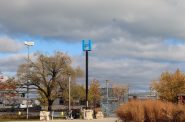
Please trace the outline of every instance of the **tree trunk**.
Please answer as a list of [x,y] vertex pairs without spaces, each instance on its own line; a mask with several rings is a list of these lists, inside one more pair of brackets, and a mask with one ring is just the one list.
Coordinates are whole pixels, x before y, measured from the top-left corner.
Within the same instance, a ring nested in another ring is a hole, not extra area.
[[93,118],[96,118],[95,107],[96,109],[96,100],[93,100]]
[[52,108],[53,100],[48,100],[48,111],[52,111]]

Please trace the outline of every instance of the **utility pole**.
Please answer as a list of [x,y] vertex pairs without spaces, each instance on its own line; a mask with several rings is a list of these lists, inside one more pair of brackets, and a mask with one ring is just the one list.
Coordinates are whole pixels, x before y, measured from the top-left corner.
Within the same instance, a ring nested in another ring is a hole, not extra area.
[[29,82],[30,72],[29,67],[30,69],[29,65],[30,61],[29,63],[30,58],[29,53],[29,47],[34,45],[34,42],[29,42],[25,41],[24,43],[27,47],[28,51],[27,59],[28,57],[27,66],[27,79],[26,83],[27,87],[27,92],[26,90],[27,94],[27,98],[26,102],[27,114],[26,113],[27,117],[28,120],[29,116],[29,108],[28,104],[29,102],[28,101],[29,97],[28,93],[29,95]]
[[107,107],[109,102],[108,100],[109,98],[108,90],[108,86],[109,80],[106,80],[106,84],[107,96]]
[[87,40],[89,41],[87,42],[86,43],[84,39],[82,42],[82,48],[84,52],[85,50],[86,56],[86,109],[88,109],[88,52],[91,51],[91,47],[92,49],[91,45],[92,47],[91,40]]

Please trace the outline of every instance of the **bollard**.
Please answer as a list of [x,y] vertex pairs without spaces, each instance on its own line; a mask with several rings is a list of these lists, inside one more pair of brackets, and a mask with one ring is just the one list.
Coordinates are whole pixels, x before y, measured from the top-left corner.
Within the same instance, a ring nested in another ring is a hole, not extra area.
[[19,117],[21,114],[21,112],[19,110],[18,113]]

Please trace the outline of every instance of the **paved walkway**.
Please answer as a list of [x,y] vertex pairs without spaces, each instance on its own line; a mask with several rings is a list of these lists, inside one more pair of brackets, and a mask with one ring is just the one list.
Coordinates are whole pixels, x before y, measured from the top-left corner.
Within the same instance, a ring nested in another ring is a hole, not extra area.
[[[119,119],[115,118],[103,118],[105,119],[100,119],[86,120],[79,119],[69,120],[65,120],[61,119],[57,120],[51,120],[46,122],[114,122]],[[6,122],[42,122],[38,120],[39,121],[32,121],[34,120],[30,121],[28,121],[24,120],[26,121],[3,121]]]

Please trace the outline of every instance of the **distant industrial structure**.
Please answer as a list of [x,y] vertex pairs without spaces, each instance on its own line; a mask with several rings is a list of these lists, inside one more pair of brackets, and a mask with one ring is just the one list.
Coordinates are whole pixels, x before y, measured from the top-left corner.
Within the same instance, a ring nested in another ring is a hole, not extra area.
[[[101,108],[104,114],[104,115],[109,116],[115,116],[115,112],[120,105],[124,103],[127,103],[129,101],[138,99],[139,100],[146,100],[151,99],[149,100],[154,100],[158,99],[158,95],[157,92],[153,91],[146,92],[130,93],[128,92],[130,91],[126,91],[121,94],[120,95],[119,99],[114,96],[113,91],[114,88],[108,88],[108,98],[107,95],[107,88],[102,88],[102,93]],[[184,97],[185,99],[185,94]]]

